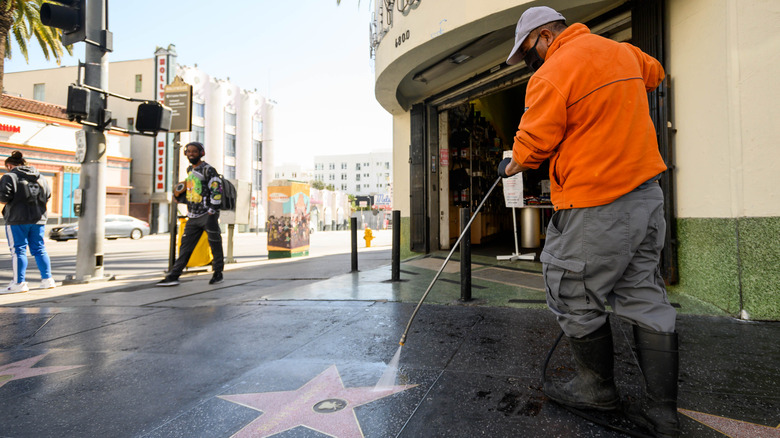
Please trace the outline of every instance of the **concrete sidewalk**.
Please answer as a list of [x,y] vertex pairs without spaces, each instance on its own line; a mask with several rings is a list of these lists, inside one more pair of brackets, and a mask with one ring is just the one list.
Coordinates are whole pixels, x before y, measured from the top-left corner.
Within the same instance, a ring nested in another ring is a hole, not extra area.
[[[521,262],[497,263],[487,258],[473,257],[473,301],[462,303],[456,263],[447,266],[412,325],[406,344],[400,350],[398,343],[414,307],[443,261],[441,254],[404,261],[401,267],[402,282],[390,282],[390,250],[361,251],[359,273],[349,273],[350,254],[229,265],[223,284],[210,286],[208,273],[184,276],[182,286],[154,288],[158,276],[0,296],[0,436],[7,437],[226,437],[230,436],[279,437],[616,437],[625,435],[585,421],[547,400],[541,393],[542,363],[560,329],[543,303],[543,286],[536,265]],[[740,322],[685,296],[671,296],[679,311],[678,326],[681,344],[680,402],[683,437],[780,437],[778,377],[780,323]],[[615,319],[616,375],[623,397],[636,397],[641,391],[627,324]],[[568,348],[564,341],[553,356],[547,375],[560,379],[572,371]],[[394,355],[401,352],[394,386],[375,388]],[[604,420],[618,426],[631,427],[618,416],[604,416]]]

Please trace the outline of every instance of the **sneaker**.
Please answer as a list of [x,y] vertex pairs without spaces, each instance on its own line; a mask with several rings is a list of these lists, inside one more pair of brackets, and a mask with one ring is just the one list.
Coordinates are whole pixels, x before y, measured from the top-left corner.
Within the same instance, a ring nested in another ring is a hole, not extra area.
[[28,282],[22,282],[20,283],[10,283],[4,290],[0,291],[0,293],[5,294],[11,294],[16,293],[25,292],[29,291]]
[[176,286],[180,284],[179,280],[167,277],[166,278],[157,283],[156,282],[156,286],[161,287],[167,287]]
[[56,283],[52,276],[51,278],[43,279],[41,282],[39,288],[42,289],[51,289],[56,287]]
[[209,284],[218,284],[223,282],[224,281],[222,272],[215,272],[209,282]]

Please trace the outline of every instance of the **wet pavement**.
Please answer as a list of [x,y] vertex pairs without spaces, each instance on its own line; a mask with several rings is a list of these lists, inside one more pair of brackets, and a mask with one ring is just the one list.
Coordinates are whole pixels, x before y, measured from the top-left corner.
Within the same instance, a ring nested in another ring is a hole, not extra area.
[[[356,437],[620,437],[625,435],[589,422],[548,401],[541,393],[542,363],[560,330],[546,307],[538,266],[527,262],[497,262],[488,257],[473,257],[473,301],[461,302],[456,261],[445,270],[413,324],[402,348],[395,385],[377,388],[417,302],[443,261],[441,254],[405,261],[401,266],[402,282],[390,282],[390,250],[360,253],[360,272],[349,274],[350,254],[229,265],[223,284],[208,285],[209,273],[185,275],[179,287],[155,288],[156,276],[0,296],[0,437]],[[681,359],[679,406],[683,437],[780,437],[780,372],[780,323],[738,321],[688,297],[671,295],[678,309]],[[640,379],[631,347],[629,324],[612,319],[616,350],[616,378],[623,397],[635,397],[641,393]],[[564,378],[572,372],[568,346],[563,341],[551,358],[548,378]],[[620,417],[604,419],[622,425]]]

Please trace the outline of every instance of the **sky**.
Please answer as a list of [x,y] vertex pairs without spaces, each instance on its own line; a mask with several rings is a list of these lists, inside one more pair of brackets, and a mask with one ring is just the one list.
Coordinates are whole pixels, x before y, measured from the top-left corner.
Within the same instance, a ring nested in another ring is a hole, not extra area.
[[[114,51],[109,54],[109,62],[151,58],[156,48],[175,44],[179,65],[194,65],[211,76],[229,80],[243,89],[254,90],[275,102],[275,164],[298,163],[306,167],[313,167],[313,156],[360,153],[392,149],[392,118],[377,102],[374,95],[374,73],[369,53],[369,21],[374,2],[366,0],[343,0],[338,7],[335,0],[226,0],[219,2],[211,0],[109,0],[109,30],[113,33]],[[29,41],[29,64],[24,59],[16,46],[12,46],[12,59],[5,60],[5,72],[14,72],[57,67],[56,61],[46,61],[36,41]],[[84,43],[76,43],[73,50],[74,56],[65,58],[61,65],[72,66],[84,59]]]

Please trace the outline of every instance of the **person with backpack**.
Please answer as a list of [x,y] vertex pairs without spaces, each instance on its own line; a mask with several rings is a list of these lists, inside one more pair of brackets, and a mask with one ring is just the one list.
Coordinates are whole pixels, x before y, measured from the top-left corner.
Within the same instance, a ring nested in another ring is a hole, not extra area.
[[179,277],[186,266],[203,232],[207,233],[209,245],[213,254],[212,268],[213,274],[209,284],[223,283],[223,273],[224,263],[222,245],[221,230],[219,224],[219,213],[222,206],[224,185],[218,171],[201,159],[205,154],[205,147],[200,142],[191,142],[185,146],[184,153],[191,164],[187,169],[187,177],[184,181],[177,184],[173,194],[178,202],[187,202],[188,218],[181,240],[180,254],[165,278],[155,285],[165,287],[180,285]]
[[6,203],[2,211],[5,222],[6,235],[12,258],[14,280],[0,292],[0,294],[26,292],[30,289],[25,279],[27,264],[27,246],[34,257],[41,276],[40,289],[52,289],[57,285],[52,277],[50,259],[44,245],[45,226],[47,219],[47,203],[52,194],[47,182],[33,166],[28,166],[20,151],[14,151],[5,161],[5,167],[9,171],[0,178],[0,202]]

